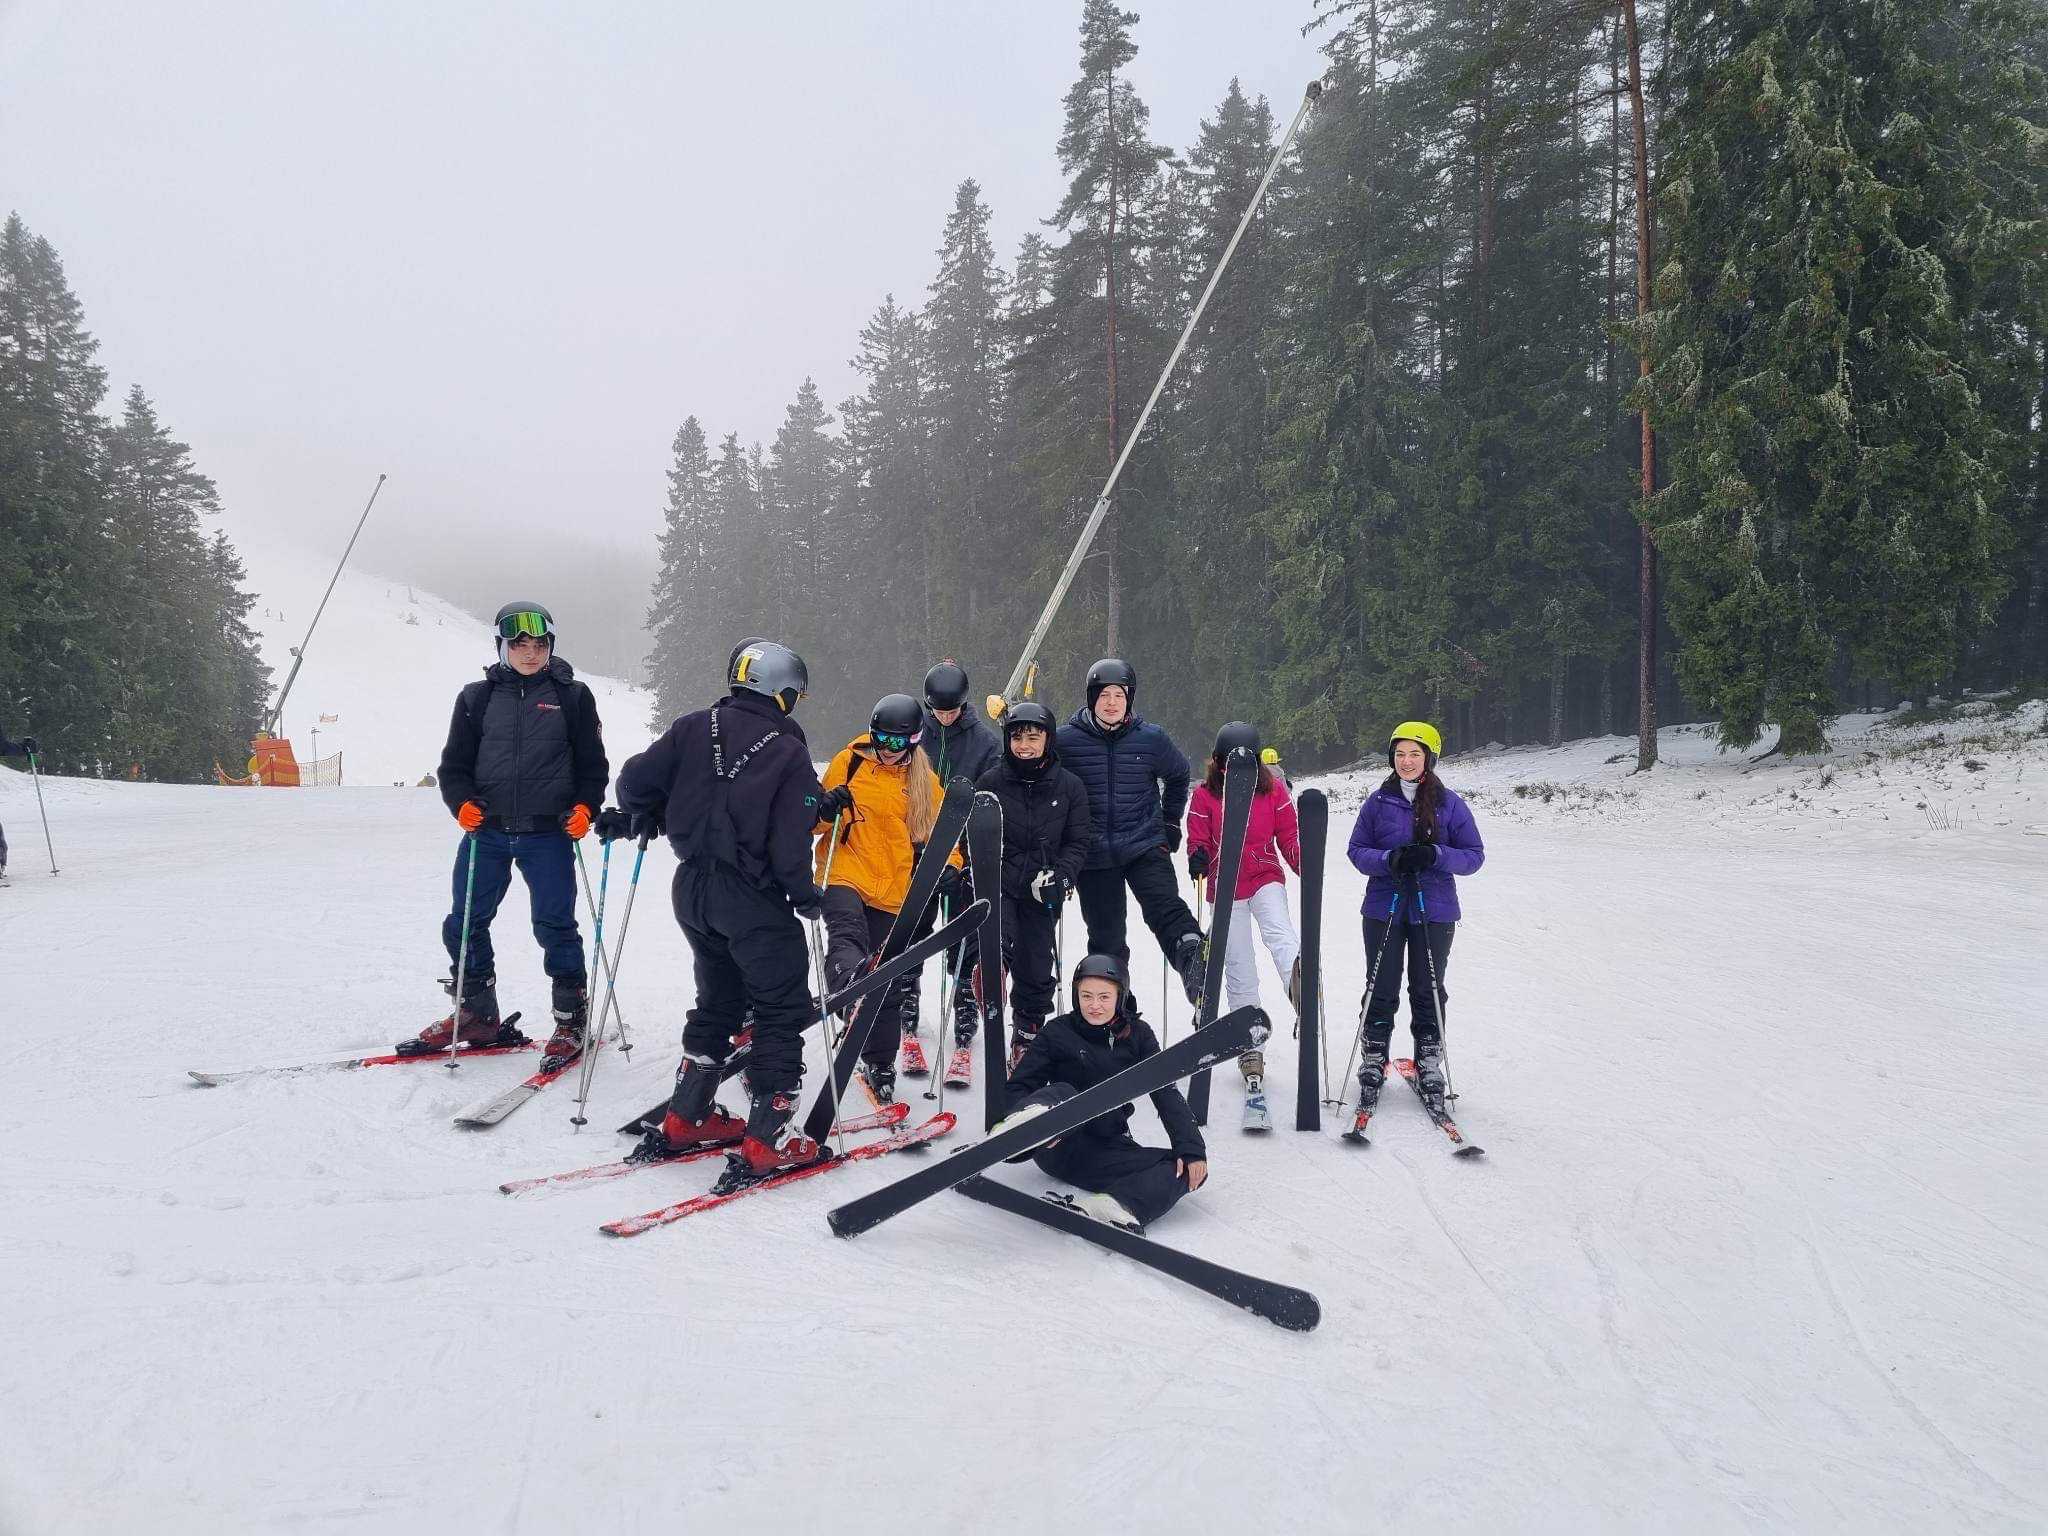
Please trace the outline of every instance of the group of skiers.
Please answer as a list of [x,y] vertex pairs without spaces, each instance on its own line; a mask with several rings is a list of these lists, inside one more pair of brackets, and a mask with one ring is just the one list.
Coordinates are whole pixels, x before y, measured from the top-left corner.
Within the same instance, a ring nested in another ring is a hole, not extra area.
[[[1001,891],[972,891],[959,847],[947,848],[932,907],[950,913],[978,895],[1000,903],[1012,1033],[1006,1100],[1013,1115],[1060,1102],[1160,1049],[1131,986],[1126,925],[1129,896],[1195,1004],[1207,968],[1201,920],[1182,897],[1173,859],[1185,840],[1188,874],[1212,905],[1221,858],[1224,765],[1233,749],[1261,753],[1257,730],[1239,721],[1220,730],[1200,781],[1166,732],[1137,713],[1137,670],[1113,657],[1088,669],[1084,703],[1063,723],[1035,699],[1007,703],[995,728],[970,703],[968,674],[948,660],[927,672],[922,699],[894,692],[875,703],[868,729],[833,754],[821,779],[795,710],[810,681],[804,660],[781,643],[750,638],[732,651],[720,700],[683,716],[618,772],[616,810],[603,806],[610,771],[593,696],[556,653],[552,616],[538,603],[508,603],[496,616],[498,661],[459,693],[440,767],[442,797],[464,831],[444,937],[456,1007],[401,1051],[515,1043],[497,1005],[490,925],[516,866],[528,884],[533,928],[552,983],[554,1028],[542,1067],[573,1063],[589,1039],[588,977],[575,911],[575,839],[666,836],[678,857],[672,908],[692,951],[696,987],[672,1100],[635,1155],[655,1160],[710,1146],[729,1148],[723,1191],[830,1157],[798,1121],[805,1030],[816,1020],[805,922],[822,923],[823,989],[834,994],[862,972],[902,913],[948,783],[963,778],[1002,802]],[[1375,1101],[1384,1076],[1403,971],[1408,973],[1418,1084],[1441,1099],[1444,978],[1458,911],[1455,878],[1478,870],[1485,851],[1470,809],[1436,777],[1442,739],[1431,725],[1407,721],[1390,733],[1388,778],[1361,806],[1347,849],[1369,881],[1363,912],[1370,981],[1362,1019],[1361,1102]],[[1186,1100],[1172,1086],[1152,1096],[1172,1146],[1144,1149],[1128,1135],[1128,1105],[1037,1151],[1044,1171],[1093,1192],[1095,1214],[1133,1227],[1151,1221],[1206,1178],[1206,1147]],[[1268,750],[1260,764],[1224,943],[1229,1007],[1258,1003],[1257,941],[1300,1004],[1300,944],[1285,899],[1285,871],[1302,868],[1292,792]],[[915,969],[860,1005],[873,1013],[859,1070],[877,1101],[893,1098],[898,1053],[923,1070]],[[972,934],[950,953],[953,1071],[964,1072],[984,1013],[975,987],[991,976]],[[1058,920],[1070,893],[1077,896],[1087,947],[1060,999]],[[1256,1046],[1239,1060],[1248,1099],[1263,1111],[1264,1055]],[[718,1103],[719,1085],[742,1070],[750,1101],[743,1117]]]

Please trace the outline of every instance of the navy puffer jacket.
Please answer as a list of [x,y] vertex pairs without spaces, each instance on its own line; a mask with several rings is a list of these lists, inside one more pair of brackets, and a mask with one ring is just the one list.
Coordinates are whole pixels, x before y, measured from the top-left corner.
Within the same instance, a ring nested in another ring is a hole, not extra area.
[[1087,791],[1096,835],[1085,866],[1090,869],[1116,868],[1159,846],[1177,850],[1190,788],[1190,764],[1163,729],[1134,714],[1113,729],[1102,727],[1087,708],[1079,709],[1058,732],[1057,748],[1062,765],[1079,777]]

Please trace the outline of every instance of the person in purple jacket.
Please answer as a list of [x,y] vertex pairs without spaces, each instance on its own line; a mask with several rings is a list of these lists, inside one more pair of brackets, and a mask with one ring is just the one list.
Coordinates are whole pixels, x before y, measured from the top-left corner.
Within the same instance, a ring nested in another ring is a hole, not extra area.
[[[1383,1084],[1405,958],[1417,1080],[1427,1099],[1440,1106],[1445,1092],[1441,1006],[1446,999],[1445,974],[1459,909],[1455,877],[1476,873],[1485,859],[1483,844],[1472,814],[1463,799],[1443,785],[1435,771],[1442,739],[1433,725],[1410,721],[1395,727],[1389,745],[1390,776],[1361,805],[1347,848],[1352,864],[1369,877],[1362,913],[1370,983],[1363,1010],[1363,1059],[1359,1074],[1360,1110],[1371,1110]],[[1401,942],[1389,942],[1395,928],[1401,929]]]

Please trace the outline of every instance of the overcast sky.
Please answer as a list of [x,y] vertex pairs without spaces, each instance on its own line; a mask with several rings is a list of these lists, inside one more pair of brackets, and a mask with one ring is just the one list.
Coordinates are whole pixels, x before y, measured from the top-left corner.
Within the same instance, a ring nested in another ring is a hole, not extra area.
[[[992,206],[1004,261],[1063,191],[1054,152],[1063,95],[1077,72],[1079,0],[796,0],[715,5],[644,0],[0,0],[0,200],[59,249],[118,395],[138,381],[222,490],[235,527],[291,527],[338,545],[380,470],[389,472],[376,550],[406,538],[543,540],[550,521],[640,544],[657,526],[671,436],[684,415],[767,442],[807,371],[833,406],[851,392],[856,330],[887,291],[921,304],[956,183],[972,174]],[[1320,65],[1309,0],[1266,6],[1235,0],[1138,0],[1136,84],[1152,110],[1154,139],[1185,150],[1235,74],[1285,122]]]

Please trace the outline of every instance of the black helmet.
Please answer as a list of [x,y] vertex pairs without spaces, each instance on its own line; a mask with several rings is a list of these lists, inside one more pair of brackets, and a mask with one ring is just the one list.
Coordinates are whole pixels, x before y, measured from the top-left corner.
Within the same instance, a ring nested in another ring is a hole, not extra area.
[[932,709],[951,709],[963,706],[967,700],[969,688],[969,677],[963,668],[951,661],[943,661],[929,669],[924,681],[924,701]]
[[502,644],[509,644],[513,639],[524,636],[547,639],[552,646],[555,636],[555,627],[551,614],[542,604],[528,601],[514,601],[502,605],[494,617],[494,629]]
[[1034,700],[1024,700],[1009,704],[1004,715],[1004,726],[1005,736],[1019,728],[1028,727],[1040,729],[1050,736],[1056,732],[1055,717],[1046,706]]
[[748,690],[775,700],[785,713],[793,711],[795,704],[807,693],[808,673],[803,659],[788,647],[769,640],[750,640],[733,652],[728,664],[727,685],[730,690]]
[[1108,980],[1118,988],[1120,1004],[1128,995],[1128,983],[1123,962],[1113,955],[1095,953],[1083,957],[1074,968],[1070,993],[1074,1010],[1079,1011],[1078,984],[1086,979]]
[[876,704],[870,717],[870,735],[900,738],[905,746],[917,744],[922,736],[923,713],[916,700],[904,693],[893,693],[883,697]]
[[1232,750],[1241,748],[1257,755],[1261,746],[1259,734],[1255,726],[1239,721],[1232,721],[1221,727],[1215,739],[1214,754],[1218,757],[1226,757]]
[[1124,689],[1128,707],[1135,710],[1135,697],[1138,679],[1134,667],[1121,658],[1109,657],[1097,661],[1088,671],[1085,692],[1087,704],[1092,709],[1100,692],[1105,686],[1116,685]]

